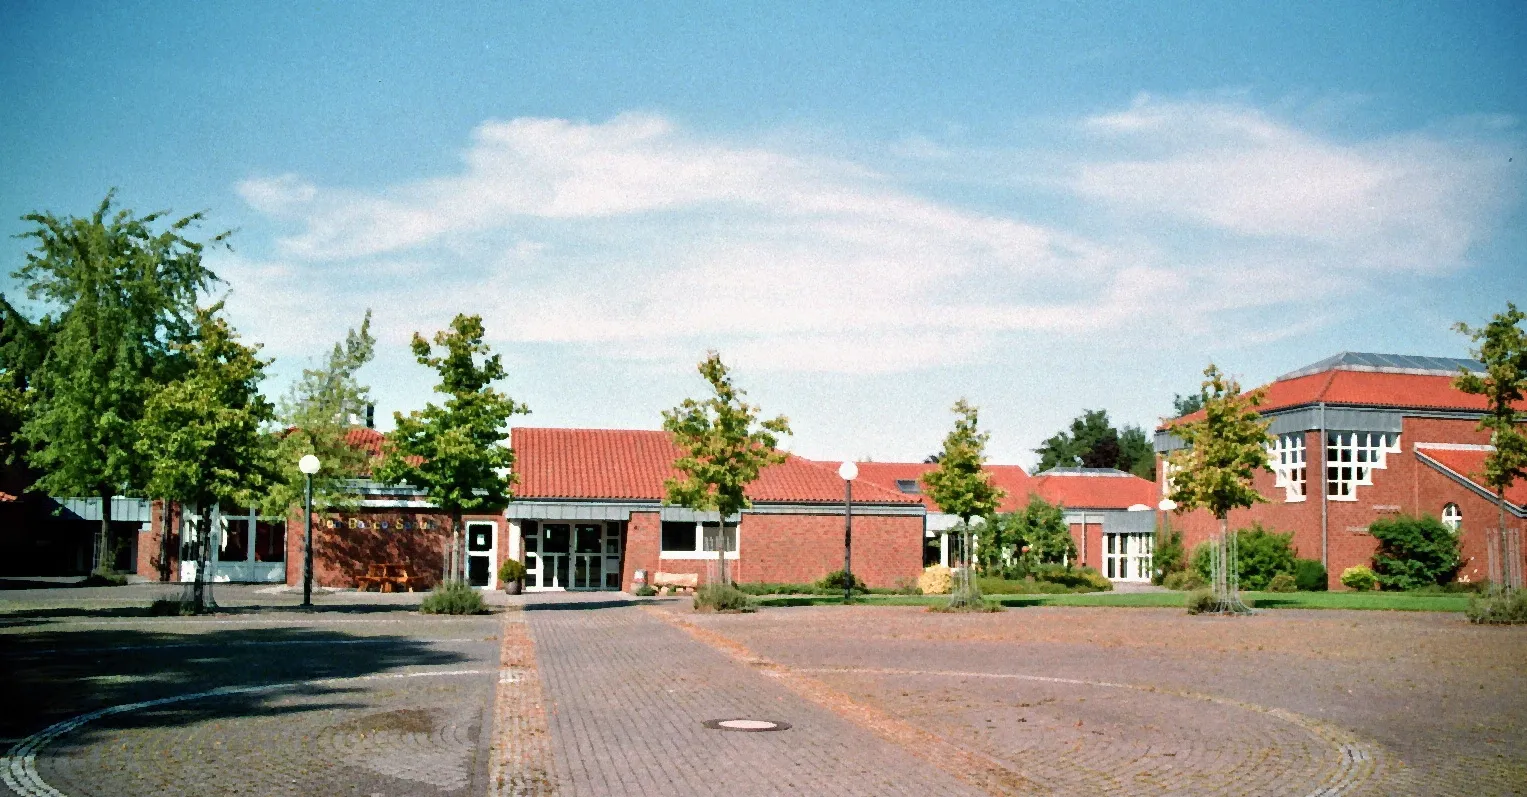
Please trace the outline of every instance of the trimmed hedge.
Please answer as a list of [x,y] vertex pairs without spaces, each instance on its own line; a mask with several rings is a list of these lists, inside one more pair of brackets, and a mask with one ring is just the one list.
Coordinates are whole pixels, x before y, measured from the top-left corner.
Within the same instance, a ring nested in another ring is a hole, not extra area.
[[1324,591],[1328,589],[1328,576],[1326,568],[1319,560],[1309,559],[1296,559],[1293,572],[1296,588],[1300,591]]
[[[1296,559],[1292,545],[1293,533],[1279,533],[1266,529],[1259,523],[1253,523],[1250,527],[1234,531],[1237,545],[1237,568],[1240,588],[1250,590],[1263,590],[1277,573],[1293,573]],[[1193,569],[1207,581],[1211,580],[1210,563],[1211,541],[1201,544],[1194,549],[1192,560]]]
[[1369,525],[1369,531],[1379,544],[1373,558],[1373,571],[1380,586],[1387,590],[1408,590],[1446,583],[1452,580],[1462,563],[1458,537],[1452,530],[1432,516],[1398,516],[1378,519]]

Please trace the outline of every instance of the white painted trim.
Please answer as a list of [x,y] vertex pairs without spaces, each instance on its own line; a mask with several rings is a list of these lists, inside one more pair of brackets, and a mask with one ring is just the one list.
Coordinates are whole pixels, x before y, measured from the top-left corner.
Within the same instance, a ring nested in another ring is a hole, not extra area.
[[1428,449],[1439,450],[1478,451],[1490,452],[1494,450],[1493,445],[1481,444],[1447,443],[1415,442],[1412,447],[1416,450],[1424,450]]
[[466,521],[464,524],[465,538],[462,542],[468,546],[467,556],[468,560],[468,575],[470,571],[470,557],[485,555],[480,552],[472,552],[469,545],[471,531],[474,526],[489,526],[492,530],[490,534],[490,548],[487,554],[489,561],[489,572],[487,586],[478,589],[490,591],[498,589],[496,563],[499,544],[499,531],[497,522],[487,521]]
[[[716,560],[716,552],[712,551],[704,552],[660,552],[660,560]],[[736,561],[739,557],[739,552],[726,552],[725,559],[731,561]]]

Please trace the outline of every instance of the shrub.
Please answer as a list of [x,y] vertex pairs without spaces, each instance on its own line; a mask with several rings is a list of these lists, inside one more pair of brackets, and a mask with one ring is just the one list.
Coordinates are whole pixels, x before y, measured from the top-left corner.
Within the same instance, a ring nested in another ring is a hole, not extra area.
[[1035,567],[1032,574],[1037,581],[1046,581],[1071,588],[1086,588],[1085,591],[1111,591],[1113,587],[1110,581],[1093,567],[1073,567],[1069,565],[1046,564]]
[[[1231,532],[1236,535],[1238,584],[1242,589],[1263,590],[1273,577],[1279,573],[1294,571],[1296,558],[1291,544],[1293,533],[1280,534],[1266,529],[1258,521],[1249,527]],[[1193,568],[1207,581],[1211,579],[1210,566],[1211,541],[1195,547],[1192,558]]]
[[1272,578],[1265,589],[1270,592],[1281,593],[1290,593],[1296,591],[1297,585],[1294,574],[1286,573],[1279,573]]
[[1527,590],[1518,589],[1508,593],[1498,590],[1493,590],[1472,596],[1465,613],[1470,621],[1477,624],[1527,624]]
[[461,615],[486,613],[487,608],[479,592],[462,581],[447,581],[438,586],[421,601],[420,612],[426,614],[438,614]]
[[1372,570],[1365,566],[1359,565],[1347,568],[1342,573],[1340,579],[1341,583],[1350,589],[1358,591],[1365,591],[1373,589],[1378,581]]
[[515,559],[511,558],[504,560],[499,569],[498,578],[501,583],[507,583],[520,581],[525,577],[526,569],[522,563]]
[[1212,591],[1207,589],[1197,589],[1188,594],[1186,600],[1186,606],[1188,614],[1198,614],[1215,611],[1218,604]]
[[83,586],[97,587],[102,586],[123,586],[128,582],[125,574],[120,573],[109,567],[101,567],[92,571],[84,581]]
[[1202,589],[1207,586],[1207,581],[1194,570],[1179,570],[1167,574],[1161,585],[1168,589],[1176,591],[1191,591]]
[[734,612],[755,612],[755,600],[732,584],[722,583],[710,583],[700,586],[693,599],[693,608],[699,611]]
[[1152,582],[1164,586],[1167,578],[1174,573],[1184,572],[1187,564],[1182,532],[1166,526],[1159,526],[1156,531],[1152,557]]
[[1368,529],[1379,544],[1373,558],[1373,570],[1379,583],[1384,589],[1407,590],[1449,582],[1461,565],[1459,542],[1455,533],[1433,516],[1398,516],[1375,520]]
[[918,587],[923,594],[946,594],[950,592],[952,581],[952,569],[941,565],[935,565],[925,568],[923,573],[918,579]]
[[[840,569],[829,573],[813,584],[819,590],[842,593],[845,589],[847,578],[844,571]],[[857,592],[868,592],[868,588],[857,574],[852,574],[852,591]]]
[[1328,579],[1327,572],[1324,566],[1319,560],[1309,559],[1296,559],[1293,572],[1296,588],[1301,591],[1324,591],[1328,589]]
[[634,590],[634,595],[638,597],[651,597],[657,595],[657,590],[649,584],[642,584]]

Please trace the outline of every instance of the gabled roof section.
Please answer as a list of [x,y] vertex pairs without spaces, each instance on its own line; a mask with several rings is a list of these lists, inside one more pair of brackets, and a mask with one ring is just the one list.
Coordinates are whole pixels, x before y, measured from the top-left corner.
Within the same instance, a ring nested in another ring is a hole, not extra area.
[[[1338,406],[1454,411],[1474,413],[1483,412],[1487,406],[1486,398],[1457,390],[1452,383],[1461,369],[1482,370],[1481,363],[1468,359],[1344,352],[1285,375],[1265,386],[1265,399],[1257,411],[1264,415],[1286,409],[1321,403]],[[1200,411],[1177,419],[1167,419],[1157,430],[1163,430],[1173,421],[1193,421],[1204,416]]]
[[[872,484],[885,489],[902,492],[897,483],[901,481],[920,481],[923,475],[938,468],[937,463],[910,463],[858,462],[859,474],[855,488],[856,501],[862,483]],[[1010,512],[1026,504],[1030,488],[1030,477],[1021,466],[986,464],[983,469],[991,475],[991,482],[1006,493],[998,511]],[[938,505],[925,493],[903,494],[920,499],[924,506],[931,512],[940,512]]]
[[[648,430],[513,428],[510,441],[516,453],[516,499],[531,499],[661,501],[665,494],[664,480],[681,476],[671,465],[682,453],[667,432]],[[845,487],[833,468],[791,454],[785,462],[765,469],[747,491],[749,499],[756,502],[842,504]],[[917,505],[920,498],[868,483],[855,485],[855,503]]]
[[[1479,446],[1419,443],[1414,447],[1419,460],[1469,487],[1492,502],[1496,501],[1495,492],[1487,486],[1483,475],[1485,459],[1493,449],[1488,446]],[[1527,481],[1518,479],[1506,492],[1507,511],[1519,517],[1527,516]]]
[[1138,504],[1155,506],[1156,484],[1126,472],[1109,468],[1054,468],[1035,475],[1032,479],[1033,491],[1050,503],[1058,503],[1069,509],[1125,509]]

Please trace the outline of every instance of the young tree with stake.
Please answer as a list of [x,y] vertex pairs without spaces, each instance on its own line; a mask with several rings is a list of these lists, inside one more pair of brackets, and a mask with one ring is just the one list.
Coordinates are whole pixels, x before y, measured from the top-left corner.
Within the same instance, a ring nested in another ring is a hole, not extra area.
[[1509,562],[1510,547],[1505,522],[1505,493],[1514,481],[1527,475],[1527,438],[1522,429],[1524,414],[1517,410],[1527,392],[1527,334],[1521,325],[1526,316],[1508,301],[1506,311],[1496,314],[1484,328],[1472,328],[1461,322],[1455,325],[1456,330],[1470,337],[1478,346],[1471,352],[1486,368],[1485,376],[1464,369],[1454,381],[1455,387],[1465,392],[1487,397],[1488,408],[1478,427],[1490,431],[1493,450],[1486,456],[1484,478],[1487,485],[1495,490],[1498,507],[1498,558],[1502,587],[1508,591],[1522,587],[1520,562]]
[[441,380],[434,390],[448,397],[443,405],[429,404],[421,411],[395,414],[395,429],[388,438],[382,463],[375,475],[384,482],[404,482],[423,489],[431,501],[451,515],[451,557],[446,566],[446,580],[463,580],[462,516],[465,511],[497,509],[509,502],[514,479],[511,469],[515,460],[513,450],[504,444],[511,416],[529,413],[529,409],[492,386],[507,376],[500,357],[484,343],[485,329],[480,316],[459,314],[453,319],[448,330],[435,333],[433,346],[416,332],[411,347],[417,361],[437,371]]
[[1220,613],[1245,613],[1250,611],[1239,598],[1235,536],[1228,533],[1228,513],[1234,508],[1244,508],[1267,501],[1251,486],[1255,472],[1269,468],[1267,424],[1255,410],[1265,398],[1262,389],[1243,396],[1236,380],[1224,376],[1212,362],[1204,371],[1205,379],[1200,394],[1203,419],[1174,423],[1167,428],[1185,442],[1185,447],[1169,455],[1171,489],[1168,496],[1179,514],[1203,507],[1219,520],[1220,533],[1214,541],[1212,567],[1215,610]]
[[710,386],[713,395],[702,400],[686,399],[676,407],[663,412],[663,430],[670,432],[682,453],[673,464],[683,477],[665,479],[665,504],[679,505],[698,512],[718,512],[720,537],[717,546],[720,584],[729,584],[725,558],[727,543],[726,524],[729,518],[752,505],[744,492],[765,467],[786,461],[787,453],[778,450],[779,436],[792,434],[786,416],[758,421],[760,408],[743,400],[745,392],[734,385],[729,371],[716,351],[710,351],[697,369]]
[[978,409],[961,397],[952,408],[956,416],[955,426],[945,438],[943,450],[938,454],[938,468],[924,474],[921,479],[928,495],[945,513],[960,517],[964,532],[962,536],[963,560],[959,586],[952,591],[950,608],[971,608],[982,604],[979,589],[971,574],[973,563],[970,526],[973,517],[987,518],[995,514],[1005,493],[991,483],[990,474],[984,470],[985,457],[984,448],[991,435],[978,429]]
[[270,361],[258,357],[259,346],[245,346],[220,313],[221,304],[197,312],[197,339],[179,347],[187,358],[188,371],[183,378],[167,384],[147,399],[135,436],[137,453],[146,460],[148,494],[196,508],[195,530],[197,565],[192,597],[197,614],[207,607],[205,591],[212,540],[211,523],[215,507],[251,507],[275,477],[272,439],[266,426],[274,417],[274,408],[258,390]]

